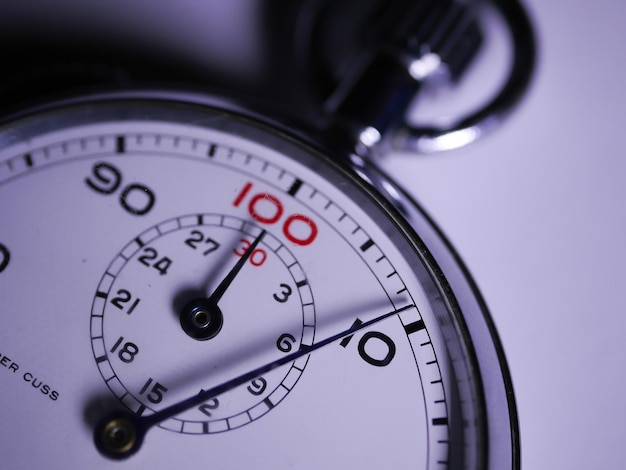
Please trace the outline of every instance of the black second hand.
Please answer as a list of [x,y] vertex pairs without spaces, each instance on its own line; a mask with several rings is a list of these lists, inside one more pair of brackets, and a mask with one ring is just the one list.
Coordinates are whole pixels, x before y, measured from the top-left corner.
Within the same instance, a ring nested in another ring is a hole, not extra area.
[[262,230],[252,243],[248,247],[232,269],[228,273],[209,297],[209,300],[217,304],[235,278],[264,236],[267,231]]
[[[146,432],[153,426],[161,422],[234,388],[276,368],[295,360],[357,331],[414,307],[415,306],[411,304],[381,315],[371,320],[358,324],[354,324],[348,329],[324,339],[310,346],[302,346],[299,350],[241,375],[221,384],[199,393],[145,417],[138,416],[126,410],[119,410],[109,414],[96,427],[94,435],[95,443],[100,452],[109,457],[119,459],[128,457],[136,452],[141,446]],[[132,434],[132,442],[125,442],[129,434]],[[119,432],[120,436],[113,436],[114,432]]]

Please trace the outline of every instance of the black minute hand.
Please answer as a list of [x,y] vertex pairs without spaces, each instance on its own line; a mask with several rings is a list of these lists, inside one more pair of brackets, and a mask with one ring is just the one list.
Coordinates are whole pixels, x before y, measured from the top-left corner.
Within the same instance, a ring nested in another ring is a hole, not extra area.
[[138,451],[142,444],[146,432],[153,426],[163,421],[202,403],[211,398],[228,391],[265,373],[299,358],[366,327],[414,307],[414,305],[408,305],[389,312],[361,324],[356,323],[348,329],[309,346],[302,346],[299,350],[264,365],[186,399],[145,417],[138,416],[126,410],[118,410],[111,413],[99,422],[94,431],[94,439],[96,447],[105,456],[116,459],[124,459]]

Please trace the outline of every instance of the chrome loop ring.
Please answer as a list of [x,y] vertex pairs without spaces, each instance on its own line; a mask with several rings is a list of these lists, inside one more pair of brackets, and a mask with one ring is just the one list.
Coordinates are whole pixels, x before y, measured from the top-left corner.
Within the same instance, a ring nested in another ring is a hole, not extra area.
[[536,44],[531,21],[525,9],[518,0],[491,0],[492,5],[497,9],[511,34],[513,61],[506,80],[496,95],[481,108],[456,120],[451,124],[443,127],[431,126],[415,126],[406,122],[392,133],[391,144],[394,150],[418,153],[433,153],[458,148],[473,142],[498,127],[527,90],[534,72],[536,60]]

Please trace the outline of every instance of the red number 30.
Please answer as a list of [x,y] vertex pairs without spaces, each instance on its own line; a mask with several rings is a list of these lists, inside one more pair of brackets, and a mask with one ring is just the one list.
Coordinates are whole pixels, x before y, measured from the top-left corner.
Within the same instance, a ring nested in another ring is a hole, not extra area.
[[[256,266],[260,266],[264,263],[267,258],[267,252],[261,248],[256,248],[251,254],[249,260],[252,265]],[[250,247],[252,243],[245,239],[240,239],[241,245],[239,249],[234,249],[233,251],[237,256],[242,257]]]

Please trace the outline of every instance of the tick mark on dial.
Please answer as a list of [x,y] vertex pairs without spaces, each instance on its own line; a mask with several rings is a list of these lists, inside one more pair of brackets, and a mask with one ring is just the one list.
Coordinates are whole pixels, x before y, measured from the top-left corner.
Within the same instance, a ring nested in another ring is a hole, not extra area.
[[364,252],[366,251],[374,245],[374,243],[372,239],[369,239],[361,245],[360,248],[361,251]]
[[299,179],[296,179],[288,190],[287,193],[291,196],[295,196],[299,190],[302,186],[303,182]]
[[217,147],[215,144],[211,144],[209,147],[207,155],[209,156],[207,157],[214,157]]
[[125,137],[123,136],[117,136],[116,141],[116,152],[119,153],[125,153]]
[[420,320],[415,321],[404,326],[405,331],[407,335],[423,330],[425,327],[424,321],[420,319]]

